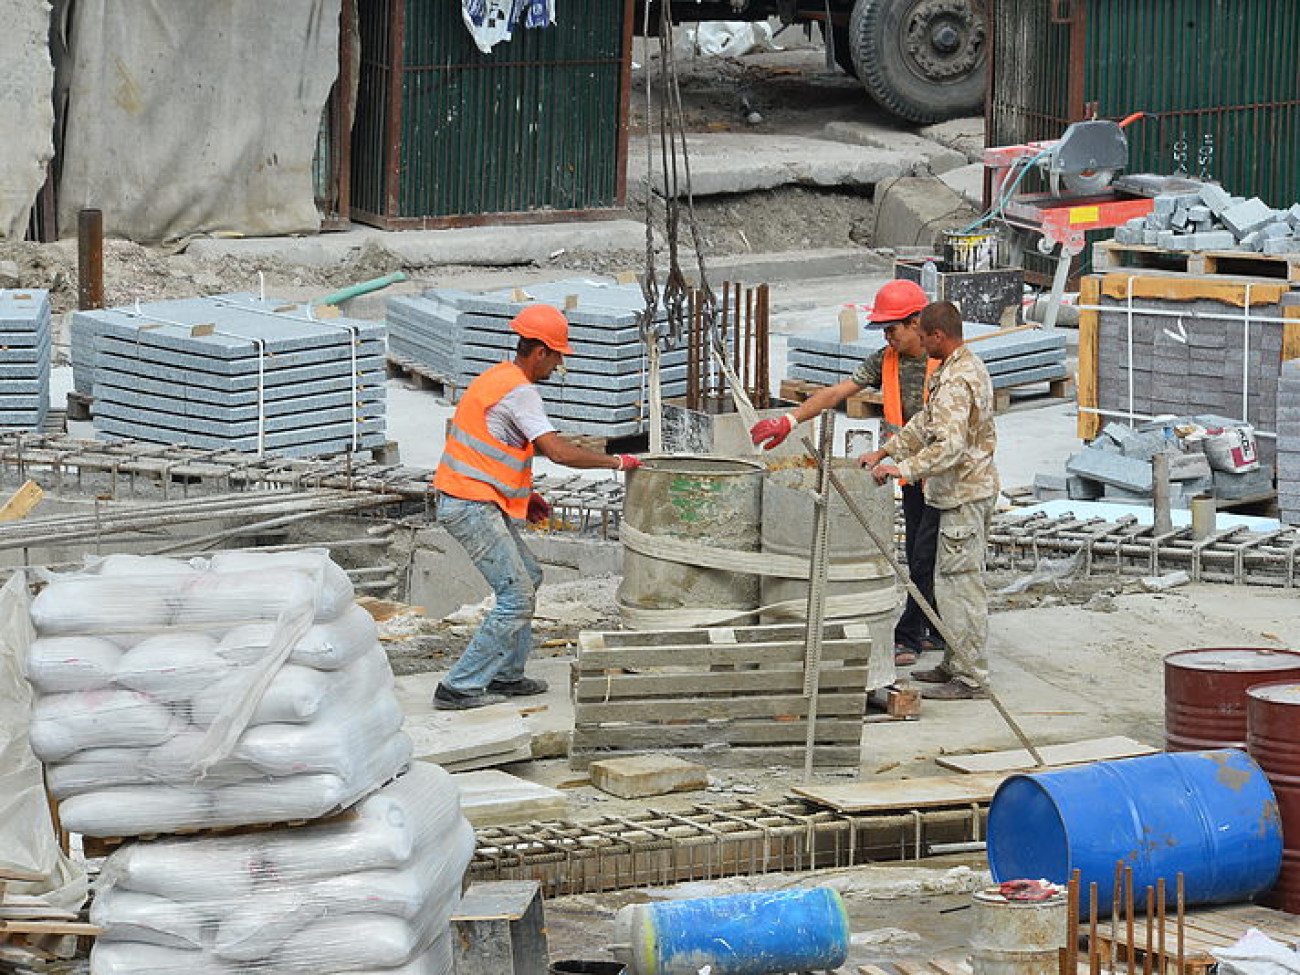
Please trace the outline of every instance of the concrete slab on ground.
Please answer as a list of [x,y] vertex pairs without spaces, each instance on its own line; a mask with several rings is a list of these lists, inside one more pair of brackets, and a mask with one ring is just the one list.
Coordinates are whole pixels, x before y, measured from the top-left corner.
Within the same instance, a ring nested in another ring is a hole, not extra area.
[[486,769],[453,774],[453,780],[460,791],[461,810],[474,827],[512,825],[542,820],[563,819],[567,815],[569,803],[567,795],[559,790],[540,785],[496,769]]
[[908,130],[857,121],[836,121],[827,124],[823,130],[824,137],[831,141],[848,144],[913,153],[921,165],[931,173],[936,175],[965,166],[967,162],[965,154],[918,135]]

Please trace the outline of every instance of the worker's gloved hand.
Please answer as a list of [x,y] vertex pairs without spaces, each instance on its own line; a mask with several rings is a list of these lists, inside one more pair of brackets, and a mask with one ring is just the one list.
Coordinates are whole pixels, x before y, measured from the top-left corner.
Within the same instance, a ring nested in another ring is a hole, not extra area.
[[758,421],[750,430],[752,442],[756,445],[762,444],[764,449],[771,450],[784,442],[794,428],[797,422],[792,412],[781,417],[769,418]]
[[532,492],[529,497],[526,516],[528,522],[532,524],[539,524],[549,519],[551,514],[551,506],[538,492]]
[[624,471],[629,471],[634,470],[643,466],[643,462],[638,458],[629,454],[620,454],[616,455],[620,462],[619,470]]

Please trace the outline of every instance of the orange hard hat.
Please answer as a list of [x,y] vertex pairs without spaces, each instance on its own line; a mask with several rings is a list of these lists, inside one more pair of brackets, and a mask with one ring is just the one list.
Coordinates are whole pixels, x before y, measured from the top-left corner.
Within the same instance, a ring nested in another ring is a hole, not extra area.
[[520,336],[541,341],[550,349],[564,355],[573,355],[573,350],[568,343],[568,322],[564,314],[552,306],[545,304],[535,304],[526,307],[520,311],[510,323],[512,329]]
[[874,305],[868,320],[873,323],[889,323],[902,321],[920,312],[931,302],[919,284],[909,280],[896,279],[885,284],[877,293]]

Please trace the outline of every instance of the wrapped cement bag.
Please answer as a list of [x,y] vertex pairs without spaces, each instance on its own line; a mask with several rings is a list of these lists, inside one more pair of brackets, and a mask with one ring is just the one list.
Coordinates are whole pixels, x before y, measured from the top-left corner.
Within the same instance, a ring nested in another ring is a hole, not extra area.
[[38,637],[28,649],[25,672],[37,695],[32,711],[31,739],[67,828],[98,837],[317,818],[351,804],[397,774],[411,758],[389,666],[370,615],[355,604],[348,576],[321,549],[286,553],[222,553],[205,562],[114,554],[76,573],[52,576],[30,609]]
[[446,975],[452,970],[447,928],[474,845],[473,830],[460,812],[459,795],[451,776],[435,765],[419,763],[343,817],[314,825],[233,836],[184,838],[126,845],[108,857],[98,880],[91,918],[106,930],[97,940],[91,958],[91,975],[229,975],[254,968],[265,975],[324,975],[335,972],[397,972],[413,975]]

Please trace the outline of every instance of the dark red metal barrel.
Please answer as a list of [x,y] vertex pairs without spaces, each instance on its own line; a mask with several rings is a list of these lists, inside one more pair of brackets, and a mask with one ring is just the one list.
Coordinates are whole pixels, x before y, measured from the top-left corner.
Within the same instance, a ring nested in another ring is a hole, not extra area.
[[1276,884],[1261,901],[1269,906],[1293,914],[1300,913],[1300,683],[1293,680],[1258,685],[1248,690],[1248,753],[1265,774],[1276,795],[1281,822],[1284,845],[1281,870]]
[[1203,648],[1174,652],[1164,657],[1165,699],[1165,738],[1167,751],[1198,751],[1225,748],[1245,749],[1247,734],[1247,690],[1255,685],[1279,681],[1300,681],[1300,653],[1268,648]]

